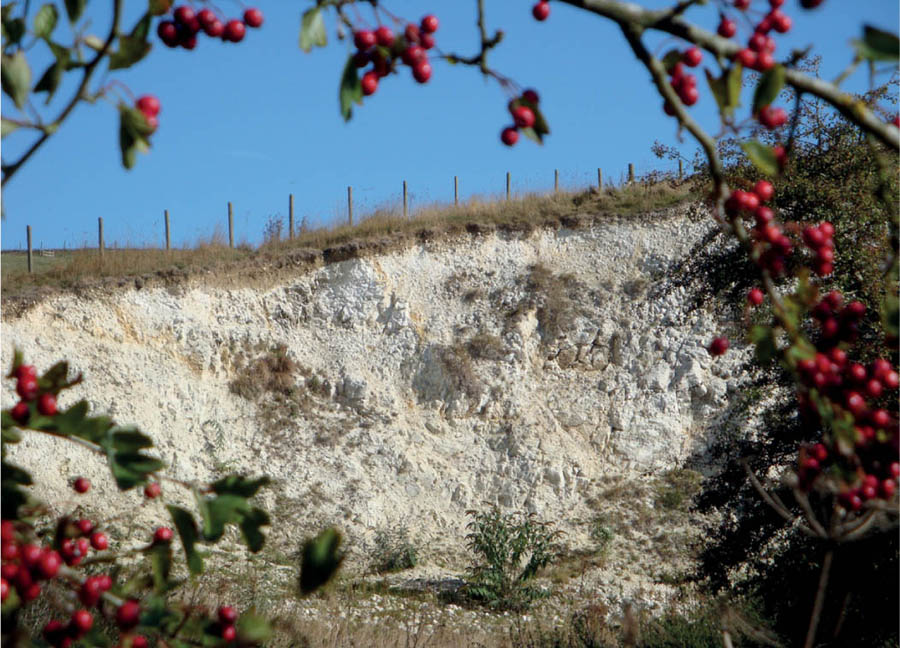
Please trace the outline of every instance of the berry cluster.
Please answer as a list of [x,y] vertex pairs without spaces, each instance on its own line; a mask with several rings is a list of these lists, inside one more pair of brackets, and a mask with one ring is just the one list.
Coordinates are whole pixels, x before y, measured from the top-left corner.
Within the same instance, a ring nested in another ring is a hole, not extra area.
[[[674,63],[668,71],[670,75],[670,84],[683,103],[688,106],[693,106],[699,99],[699,92],[697,88],[697,80],[695,75],[685,73],[684,66],[696,67],[702,62],[702,52],[695,46],[684,51],[681,56],[681,60]],[[665,113],[670,116],[676,115],[673,108],[667,100],[663,107]]]
[[138,98],[134,105],[142,114],[154,132],[157,128],[159,123],[157,118],[161,108],[158,98],[152,95],[145,95]]
[[43,416],[54,416],[57,412],[57,405],[56,394],[49,391],[42,391],[39,386],[35,366],[22,364],[15,370],[16,386],[16,393],[22,398],[11,410],[11,416],[16,422],[24,425],[35,411]]
[[382,25],[375,30],[360,29],[354,32],[354,43],[358,50],[354,57],[354,62],[357,67],[362,68],[371,63],[373,67],[363,75],[361,82],[363,94],[369,96],[376,92],[379,80],[394,71],[398,59],[411,68],[413,78],[420,83],[428,82],[432,74],[432,68],[425,53],[435,45],[434,35],[440,23],[435,15],[426,15],[418,25],[411,23],[407,24],[402,35],[396,36],[389,27]]
[[263,24],[263,14],[258,8],[248,8],[243,15],[243,20],[220,18],[211,8],[204,8],[197,12],[187,5],[181,5],[174,8],[173,19],[161,21],[157,28],[157,34],[164,44],[172,48],[179,46],[192,51],[197,45],[197,36],[201,31],[211,38],[220,38],[225,42],[240,42],[245,37],[246,27],[257,28]]
[[773,130],[785,124],[788,118],[786,111],[780,107],[774,108],[767,104],[758,110],[757,118],[761,124],[769,130]]
[[519,138],[519,134],[518,129],[530,128],[534,126],[536,121],[536,116],[535,111],[539,102],[539,95],[534,89],[527,89],[518,97],[510,101],[508,105],[508,109],[514,120],[514,124],[504,128],[501,132],[501,141],[508,146],[512,146],[516,144]]
[[[768,34],[772,31],[783,34],[788,32],[792,26],[792,20],[779,8],[784,4],[784,0],[769,0],[770,10],[757,24],[745,47],[736,54],[736,61],[740,62],[743,67],[762,72],[769,70],[775,65],[774,52],[776,48],[775,40]],[[719,26],[719,34],[730,39],[736,32],[735,22],[723,17]],[[734,5],[737,10],[746,11],[751,5],[750,0],[735,0]]]
[[803,229],[802,234],[804,242],[815,254],[815,260],[814,269],[816,273],[821,276],[826,276],[832,273],[833,269],[834,253],[834,247],[833,236],[835,231],[833,225],[829,222],[824,222],[816,226],[808,226]]
[[217,614],[218,620],[213,630],[226,642],[233,641],[236,637],[237,633],[235,623],[238,617],[237,611],[232,606],[223,606],[218,609]]
[[532,7],[532,16],[538,21],[542,21],[546,20],[550,13],[550,6],[548,0],[540,0]]

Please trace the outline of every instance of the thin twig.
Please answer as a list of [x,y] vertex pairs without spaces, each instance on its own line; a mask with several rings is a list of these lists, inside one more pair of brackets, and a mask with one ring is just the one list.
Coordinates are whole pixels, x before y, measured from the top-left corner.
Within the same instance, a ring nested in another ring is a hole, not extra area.
[[812,648],[815,641],[815,637],[823,605],[833,559],[834,549],[829,549],[825,555],[821,571],[812,613],[810,619],[808,630],[804,644],[804,648]]

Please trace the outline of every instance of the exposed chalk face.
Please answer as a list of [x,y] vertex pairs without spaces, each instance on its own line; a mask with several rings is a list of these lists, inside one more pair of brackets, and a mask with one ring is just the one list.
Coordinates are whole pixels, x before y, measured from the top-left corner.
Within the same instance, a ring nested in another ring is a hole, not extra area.
[[[408,518],[418,536],[450,560],[464,551],[465,511],[488,502],[558,520],[573,546],[588,536],[579,525],[592,514],[587,503],[602,476],[659,474],[701,454],[715,439],[726,404],[745,378],[739,368],[750,352],[737,342],[724,357],[711,358],[705,348],[722,327],[711,313],[687,309],[684,288],[670,284],[667,275],[715,224],[676,209],[649,220],[621,219],[578,230],[539,230],[527,235],[492,233],[430,241],[402,251],[326,265],[266,291],[193,285],[177,296],[160,287],[121,291],[89,302],[70,295],[48,299],[21,317],[3,322],[2,362],[8,366],[16,346],[42,371],[61,358],[85,374],[85,383],[62,396],[61,408],[82,397],[123,424],[135,424],[154,438],[171,473],[188,480],[208,480],[227,471],[271,475],[278,483],[264,495],[273,520],[271,543],[292,552],[302,532],[333,522],[360,546],[372,537],[376,526]],[[104,463],[78,447],[27,437],[10,451],[10,460],[30,468],[37,478],[39,498],[64,491],[66,475],[87,475],[108,515],[135,506],[140,494],[116,492]],[[279,344],[297,366],[283,395],[248,399],[232,391],[231,384]],[[131,515],[127,523],[147,526],[164,511],[156,501]],[[168,488],[168,503],[190,503],[189,494]],[[13,404],[12,384],[4,385],[4,407]]]

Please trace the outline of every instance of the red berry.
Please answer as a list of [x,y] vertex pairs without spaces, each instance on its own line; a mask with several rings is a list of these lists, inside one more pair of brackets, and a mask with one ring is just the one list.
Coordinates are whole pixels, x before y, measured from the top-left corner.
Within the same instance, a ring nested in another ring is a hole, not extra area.
[[764,293],[760,288],[756,287],[751,289],[748,295],[747,299],[750,304],[756,306],[760,305],[764,299]]
[[[767,51],[758,53],[755,68],[757,70],[763,72],[767,71],[775,66],[775,60],[771,53]],[[777,113],[777,118],[781,123],[776,125],[775,127],[782,124],[786,121],[787,117],[782,108],[776,110],[781,111]]]
[[0,568],[0,576],[8,581],[13,581],[16,579],[20,567],[18,563],[11,562],[9,563],[4,563]]
[[543,21],[546,20],[550,13],[550,7],[549,2],[545,0],[541,0],[533,6],[532,13],[535,19],[539,21]]
[[880,484],[880,493],[882,497],[886,499],[890,499],[893,495],[896,489],[896,483],[891,479],[884,479]]
[[4,560],[14,560],[18,558],[20,554],[19,546],[12,542],[2,543],[0,550],[0,557]]
[[872,424],[877,428],[887,428],[891,421],[890,413],[884,409],[879,409],[872,413],[871,418]]
[[21,380],[27,377],[37,379],[37,373],[36,368],[32,365],[28,365],[22,364],[17,367],[14,373],[14,375],[17,380]]
[[116,611],[116,622],[119,628],[123,630],[129,630],[138,624],[140,613],[140,606],[138,601],[134,599],[129,599],[122,604]]
[[31,377],[26,377],[17,381],[16,391],[23,400],[28,401],[34,400],[37,396],[38,390],[38,384],[36,379]]
[[229,642],[234,640],[236,636],[236,629],[234,625],[227,625],[222,629],[222,633],[221,635],[222,639]]
[[160,103],[157,97],[150,95],[146,95],[139,97],[135,104],[137,109],[141,111],[146,116],[155,116],[159,114],[160,110]]
[[420,31],[418,26],[412,23],[406,25],[404,33],[406,40],[411,44],[418,42],[420,35]]
[[195,19],[195,14],[192,8],[185,5],[183,5],[176,8],[174,12],[174,17],[177,22],[183,25],[187,25]]
[[680,94],[680,98],[685,105],[690,106],[696,104],[699,99],[699,92],[696,87],[691,86],[684,89],[684,91]]
[[519,138],[518,132],[514,126],[511,126],[504,129],[501,133],[501,140],[505,145],[510,146],[515,145]]
[[847,305],[842,314],[853,320],[860,320],[864,316],[866,309],[865,305],[858,301],[853,301]]
[[424,59],[421,59],[413,65],[413,75],[416,81],[424,84],[431,78],[432,70],[431,66],[428,61]]
[[825,221],[818,226],[822,232],[827,238],[832,238],[835,232],[835,229],[832,223]]
[[718,356],[724,354],[728,349],[730,345],[729,340],[725,337],[716,337],[712,342],[709,347],[709,353],[714,356]]
[[731,38],[736,34],[737,28],[735,22],[723,16],[717,30],[717,33],[724,38]]
[[204,26],[204,30],[207,35],[214,38],[218,38],[223,36],[225,29],[225,25],[219,20],[217,19],[209,24]]
[[860,492],[862,499],[867,500],[876,498],[878,492],[876,486],[871,485],[867,485],[862,488]]
[[165,527],[160,527],[155,530],[154,535],[154,542],[162,543],[166,543],[171,541],[173,537],[173,532],[171,528]]
[[374,32],[370,30],[360,30],[354,33],[354,43],[358,50],[367,50],[375,46],[377,40]]
[[131,640],[131,648],[148,648],[148,641],[144,636],[140,635],[134,635]]
[[882,375],[882,382],[885,387],[892,390],[897,389],[900,384],[900,377],[896,371],[890,370],[892,371],[887,372]]
[[812,455],[820,462],[824,461],[827,458],[828,454],[827,448],[822,443],[818,443],[813,446],[812,451]]
[[892,477],[896,480],[900,475],[900,462],[894,462],[890,463],[889,471]]
[[865,386],[865,390],[867,395],[871,398],[876,399],[881,396],[883,389],[883,385],[878,379],[874,378],[868,381]]
[[439,22],[437,17],[433,15],[426,15],[421,21],[421,31],[427,33],[433,33],[437,31],[439,26]]
[[82,477],[78,477],[73,484],[73,489],[78,493],[83,494],[89,491],[91,485],[89,479]]
[[63,561],[59,553],[54,550],[48,550],[43,552],[38,563],[38,570],[42,577],[46,579],[51,579],[56,576]]
[[22,560],[26,566],[30,568],[36,565],[41,555],[41,548],[38,546],[30,543],[22,546],[20,552]]
[[780,12],[777,16],[773,17],[772,22],[774,30],[780,33],[787,33],[790,29],[792,25],[792,21],[790,17]]
[[4,542],[13,542],[15,539],[15,525],[13,521],[7,519],[0,522],[0,538]]
[[842,349],[836,347],[830,350],[828,356],[839,368],[844,366],[847,360],[847,353]]
[[539,104],[539,96],[537,92],[532,89],[526,89],[522,94],[522,98],[527,101],[535,105]]
[[91,546],[96,550],[100,551],[108,549],[108,540],[107,535],[102,532],[96,532],[91,535],[90,542]]
[[72,617],[71,622],[75,629],[77,636],[82,636],[90,630],[93,625],[93,615],[88,611],[83,609],[75,611]]
[[419,60],[425,57],[425,50],[421,47],[417,45],[411,45],[405,49],[401,55],[401,57],[404,63],[411,66],[415,64]]
[[199,22],[204,28],[211,24],[217,20],[217,16],[210,8],[204,8],[196,13],[196,18]]
[[702,62],[702,52],[698,47],[694,46],[686,50],[682,55],[682,60],[688,67],[696,67]]
[[0,578],[0,602],[5,602],[9,594],[9,585],[5,578]]
[[264,18],[262,12],[257,8],[248,8],[243,15],[244,22],[248,27],[255,28],[259,28],[263,23]]
[[518,128],[529,128],[533,126],[535,122],[535,116],[533,111],[529,107],[520,105],[512,111],[515,123]]
[[774,194],[774,188],[771,182],[760,180],[755,184],[753,191],[757,196],[761,202],[767,202],[773,198]]
[[769,2],[770,6],[774,9],[776,9],[780,7],[784,4],[785,0],[769,0]]
[[100,600],[102,595],[102,589],[98,578],[92,576],[87,578],[80,588],[78,594],[79,600],[87,607],[95,607]]
[[663,106],[663,110],[666,115],[671,116],[675,116],[676,114],[675,110],[671,104],[667,101],[665,101]]
[[435,45],[435,39],[433,35],[429,33],[422,33],[420,37],[420,43],[422,48],[426,50],[433,48]]
[[[188,50],[194,50],[197,44],[197,36],[186,32],[180,43],[182,47]],[[158,121],[156,117],[147,117],[148,122],[154,130],[158,124]]]
[[749,8],[751,0],[734,0],[734,5],[736,9],[743,11]]
[[41,585],[38,583],[33,583],[30,585],[21,592],[22,599],[27,602],[32,601],[36,599],[40,596],[41,589]]
[[93,529],[93,524],[90,520],[86,519],[80,519],[76,522],[76,526],[83,535],[89,535]]
[[767,39],[764,34],[759,32],[755,32],[748,41],[748,47],[752,50],[756,52],[760,52],[764,50],[766,46]]
[[754,212],[757,225],[762,227],[770,223],[774,217],[774,212],[770,208],[763,206],[759,206]]
[[382,24],[375,32],[376,40],[377,44],[386,47],[392,47],[394,40],[394,32],[388,27]]
[[848,408],[855,416],[859,416],[865,409],[866,405],[862,396],[856,392],[852,391],[847,393],[846,400],[846,404]]
[[11,417],[17,422],[23,425],[26,423],[30,415],[29,405],[24,401],[20,401],[10,410]]
[[367,96],[374,94],[377,89],[379,75],[374,71],[370,71],[362,76],[361,85],[363,94]]
[[235,609],[231,606],[223,606],[218,609],[218,618],[223,625],[232,625],[236,622],[238,615]]
[[756,53],[748,48],[740,49],[735,56],[736,61],[746,68],[755,68],[757,61],[757,57]]
[[161,491],[161,487],[159,482],[151,482],[146,485],[144,489],[144,494],[147,498],[152,499],[160,495]]
[[246,29],[244,23],[238,20],[233,19],[228,21],[225,25],[223,36],[222,36],[224,40],[234,42],[239,42],[244,38]]

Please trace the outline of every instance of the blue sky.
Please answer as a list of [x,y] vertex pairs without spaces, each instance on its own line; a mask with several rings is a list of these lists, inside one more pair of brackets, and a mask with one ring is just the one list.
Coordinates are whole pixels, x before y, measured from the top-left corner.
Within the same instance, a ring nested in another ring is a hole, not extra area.
[[[630,161],[641,171],[669,166],[649,152],[654,140],[677,145],[675,122],[662,114],[660,98],[613,23],[554,1],[550,18],[542,24],[531,18],[531,1],[487,0],[488,29],[503,28],[505,40],[490,56],[491,66],[526,87],[536,88],[552,132],[542,147],[524,139],[511,149],[499,143],[499,131],[511,122],[505,93],[495,81],[485,81],[475,69],[435,61],[432,80],[424,86],[412,81],[408,68],[382,80],[376,94],[354,109],[354,118],[346,125],[338,112],[337,87],[350,42],[336,40],[333,13],[327,19],[329,46],[306,55],[297,47],[301,12],[313,3],[259,0],[267,22],[236,45],[201,37],[196,50],[169,50],[155,39],[152,54],[132,68],[107,75],[129,87],[134,94],[154,93],[162,103],[159,129],[152,139],[152,149],[128,172],[120,164],[116,103],[80,104],[64,125],[3,189],[2,249],[24,247],[26,223],[33,227],[35,247],[96,245],[97,216],[103,216],[107,245],[162,245],[164,209],[171,213],[173,245],[191,244],[226,224],[228,200],[234,203],[236,240],[259,244],[268,217],[287,214],[288,194],[294,193],[296,221],[305,216],[313,226],[346,218],[346,186],[353,185],[356,213],[399,203],[402,180],[408,180],[412,206],[452,201],[453,175],[459,175],[461,197],[500,195],[509,170],[515,191],[551,190],[555,168],[564,187],[583,187],[595,181],[598,166],[607,178],[618,181]],[[796,0],[788,0],[783,8],[794,20],[794,30],[778,39],[777,58],[811,43],[823,58],[822,76],[833,79],[851,60],[850,39],[859,36],[864,21],[896,32],[899,17],[897,0],[827,0],[818,11],[801,11]],[[428,12],[439,16],[438,49],[469,55],[476,49],[475,2],[423,2],[389,0],[381,3],[401,18],[417,21]],[[709,128],[716,129],[714,103],[699,69],[701,100],[691,111]],[[110,18],[108,3],[92,0],[87,12],[96,34],[104,34]],[[3,160],[15,160],[32,138],[20,131],[3,139]],[[713,31],[718,23],[716,3],[690,10],[687,17]],[[50,60],[40,44],[30,51],[35,80]],[[73,89],[72,83],[63,86],[45,114],[54,116]],[[132,25],[147,5],[133,0],[127,3],[125,25]],[[654,34],[646,41],[663,52],[676,43]],[[866,87],[866,74],[858,73],[844,87],[855,91]],[[62,43],[72,38],[64,18],[54,37]],[[240,4],[219,4],[228,15],[240,16]],[[2,114],[15,117],[16,111],[4,94]],[[371,8],[364,6],[359,13],[371,22]],[[644,6],[667,6],[667,2],[645,0]],[[688,139],[683,149],[689,154],[696,147]]]

